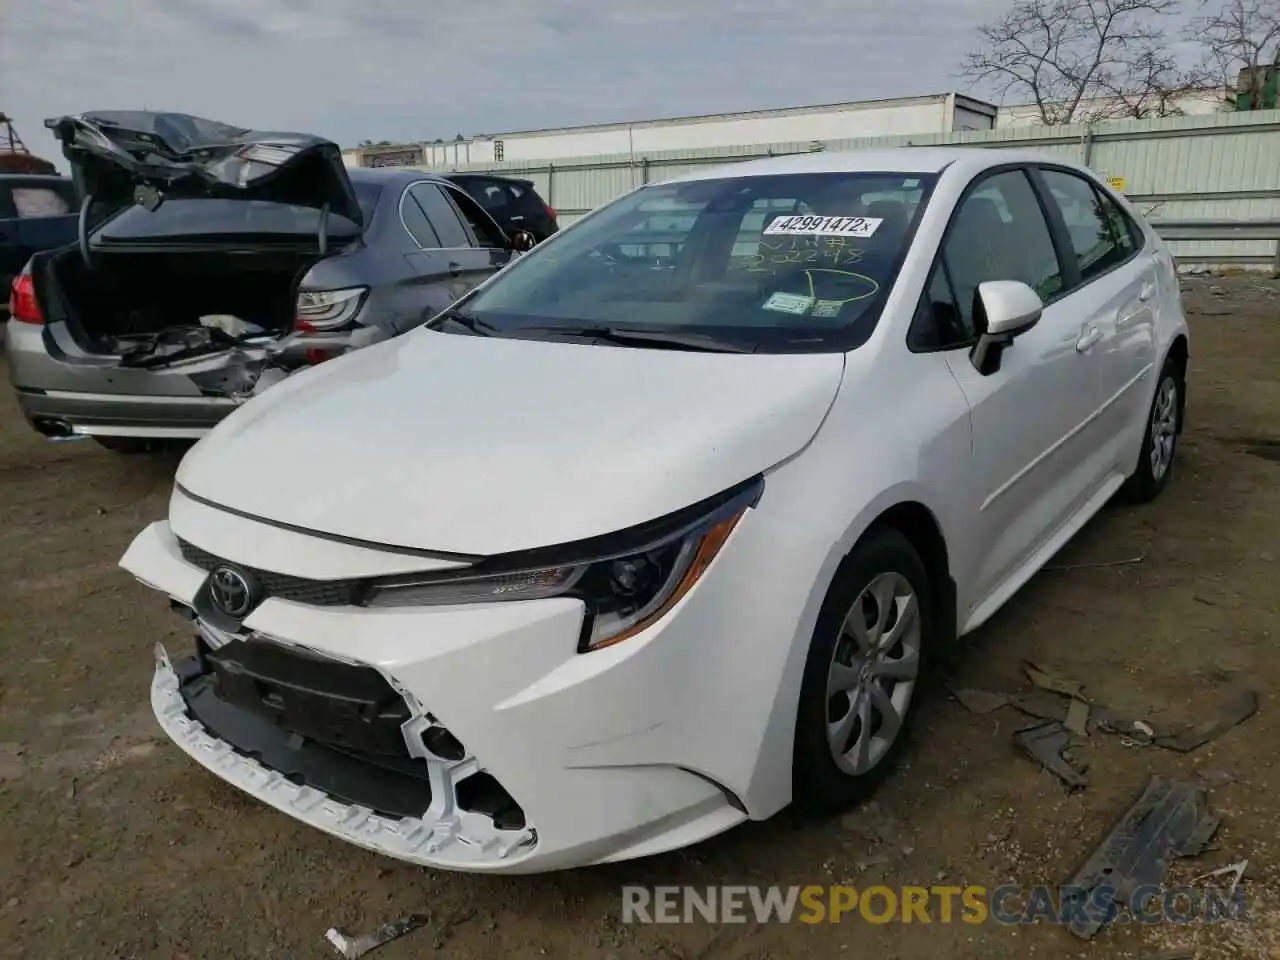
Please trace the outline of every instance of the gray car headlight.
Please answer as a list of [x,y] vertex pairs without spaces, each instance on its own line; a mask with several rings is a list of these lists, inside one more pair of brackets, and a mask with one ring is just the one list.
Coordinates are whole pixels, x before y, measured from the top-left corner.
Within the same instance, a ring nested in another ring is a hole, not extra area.
[[363,604],[370,607],[443,605],[541,599],[564,596],[583,600],[587,613],[580,645],[581,652],[599,649],[635,636],[666,614],[694,586],[719,553],[745,512],[757,502],[764,482],[758,478],[677,514],[623,533],[550,550],[532,551],[520,557],[490,558],[460,573],[382,579],[370,584]]

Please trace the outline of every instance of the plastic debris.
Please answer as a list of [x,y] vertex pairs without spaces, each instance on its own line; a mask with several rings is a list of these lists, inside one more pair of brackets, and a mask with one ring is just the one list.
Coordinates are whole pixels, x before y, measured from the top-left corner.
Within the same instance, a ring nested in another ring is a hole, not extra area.
[[1123,815],[1089,859],[1067,881],[1066,885],[1080,891],[1072,901],[1072,918],[1067,926],[1078,938],[1092,938],[1106,921],[1105,913],[1088,909],[1097,888],[1106,887],[1113,892],[1112,902],[1123,902],[1132,898],[1140,886],[1160,886],[1173,859],[1198,855],[1212,838],[1222,820],[1209,812],[1204,787],[1152,775],[1138,799]]
[[1243,723],[1254,715],[1258,708],[1258,694],[1250,689],[1243,689],[1225,704],[1217,716],[1206,722],[1175,736],[1158,736],[1153,740],[1157,746],[1183,753],[1190,752],[1219,737],[1231,729]]
[[408,917],[385,924],[372,933],[353,937],[348,936],[335,928],[329,928],[325,937],[345,960],[358,960],[378,948],[427,924],[429,919],[426,915],[415,914]]
[[1047,669],[1043,668],[1031,661],[1023,661],[1023,670],[1029,681],[1037,688],[1069,697],[1085,700],[1083,684]]
[[237,339],[266,333],[265,329],[258,325],[242,319],[233,315],[214,314],[201,316],[198,321],[204,327],[218,329],[229,336]]
[[950,692],[969,712],[980,715],[988,714],[1009,705],[1012,699],[1007,695],[973,688],[951,689]]
[[1083,770],[1077,770],[1062,754],[1071,744],[1071,734],[1057,720],[1050,720],[1017,731],[1014,736],[1014,743],[1047,770],[1052,773],[1073,789],[1087,786],[1089,781]]
[[1065,729],[1077,736],[1084,737],[1088,735],[1088,726],[1090,711],[1089,705],[1080,699],[1072,698],[1069,703],[1064,724]]

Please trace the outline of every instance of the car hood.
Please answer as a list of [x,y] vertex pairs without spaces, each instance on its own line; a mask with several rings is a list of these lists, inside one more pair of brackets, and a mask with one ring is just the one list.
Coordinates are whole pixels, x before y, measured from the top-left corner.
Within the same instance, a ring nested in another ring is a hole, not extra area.
[[447,553],[490,555],[573,542],[651,521],[710,497],[787,459],[810,443],[838,391],[845,361],[841,354],[760,355],[690,352],[467,336],[421,329],[293,375],[230,415],[186,455],[176,476],[179,487],[200,499],[264,520],[354,540]]
[[44,122],[59,140],[83,192],[112,207],[143,201],[152,189],[163,197],[211,197],[264,200],[320,208],[327,204],[331,212],[362,226],[364,220],[337,144],[314,135],[245,129],[186,114],[137,111],[103,111],[49,119]]

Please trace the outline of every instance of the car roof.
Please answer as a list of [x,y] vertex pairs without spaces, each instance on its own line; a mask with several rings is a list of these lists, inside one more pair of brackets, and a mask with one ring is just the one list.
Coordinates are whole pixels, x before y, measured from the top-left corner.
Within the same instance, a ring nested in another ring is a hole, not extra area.
[[686,182],[734,177],[746,177],[793,174],[874,172],[935,174],[954,166],[971,174],[988,167],[1011,163],[1034,162],[1064,164],[1062,159],[1042,152],[971,147],[901,147],[848,151],[825,151],[779,156],[726,164],[694,171],[664,182]]
[[444,180],[445,178],[438,174],[413,168],[398,167],[382,168],[349,167],[346,172],[353,183],[367,183],[385,186],[403,185],[424,180]]
[[460,171],[443,175],[445,179],[476,178],[481,178],[517,184],[523,186],[533,186],[532,181],[524,178],[482,171]]

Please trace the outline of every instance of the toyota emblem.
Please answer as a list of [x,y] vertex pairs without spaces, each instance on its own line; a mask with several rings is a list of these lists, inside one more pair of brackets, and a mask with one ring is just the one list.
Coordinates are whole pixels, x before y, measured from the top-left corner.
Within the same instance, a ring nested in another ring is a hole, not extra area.
[[220,566],[212,571],[209,581],[209,593],[211,602],[216,609],[227,616],[238,619],[246,615],[252,608],[254,601],[254,592],[248,579],[243,573],[229,566]]

